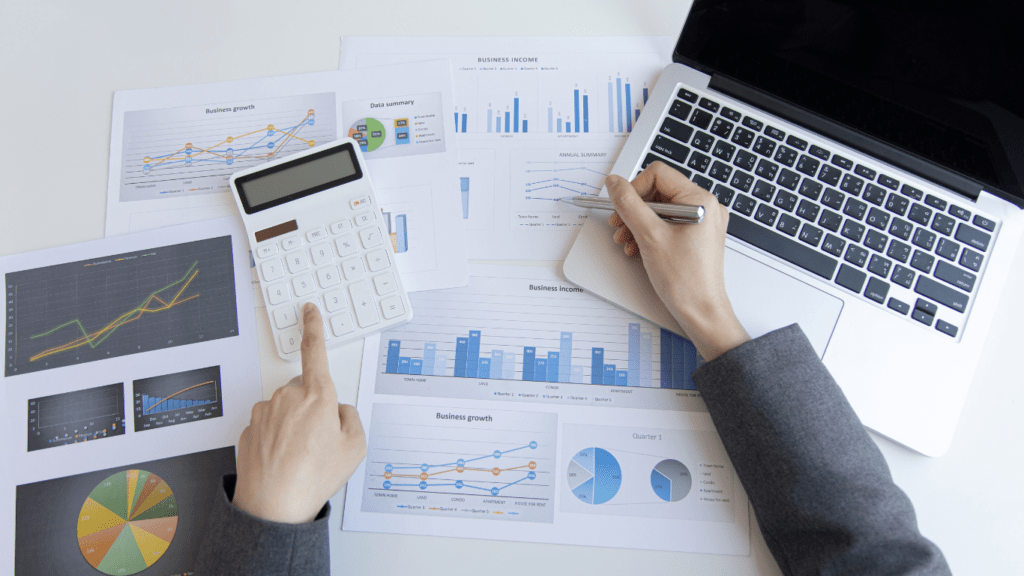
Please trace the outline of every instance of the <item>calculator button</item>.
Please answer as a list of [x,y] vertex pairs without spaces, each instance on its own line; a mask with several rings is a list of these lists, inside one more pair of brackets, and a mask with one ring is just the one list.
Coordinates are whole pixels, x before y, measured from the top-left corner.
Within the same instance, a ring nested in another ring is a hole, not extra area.
[[301,236],[296,235],[287,238],[282,241],[284,251],[287,251],[296,248],[302,245],[303,242]]
[[294,306],[290,305],[285,306],[274,310],[273,315],[277,329],[284,329],[296,325],[297,319]]
[[335,336],[339,337],[352,332],[356,329],[351,314],[345,312],[330,319],[331,328]]
[[342,281],[340,275],[336,266],[328,266],[317,271],[317,275],[321,288],[327,288],[338,284]]
[[377,311],[377,307],[373,297],[368,283],[364,281],[360,281],[350,286],[350,291],[352,298],[353,306],[359,326],[365,328],[379,323],[380,319]]
[[301,333],[296,329],[286,331],[280,335],[280,341],[283,352],[287,354],[297,352],[301,346]]
[[359,249],[354,236],[352,235],[346,235],[336,239],[336,245],[339,257],[348,256],[357,253]]
[[321,227],[307,232],[306,237],[309,242],[316,242],[321,240],[328,239],[327,230],[325,227]]
[[364,226],[375,222],[376,218],[375,213],[371,211],[359,214],[355,216],[355,220],[356,226]]
[[397,290],[397,284],[394,275],[390,272],[374,277],[373,281],[378,294],[383,295],[393,292]]
[[324,294],[324,301],[328,313],[336,312],[345,308],[348,306],[348,302],[347,297],[343,289],[339,289],[328,292]]
[[329,242],[323,242],[310,248],[314,265],[319,265],[332,261],[334,256],[333,250]]
[[265,258],[278,253],[279,249],[277,243],[267,244],[269,245],[259,246],[256,250],[256,255],[261,259]]
[[284,267],[283,262],[279,259],[273,259],[275,260],[268,261],[261,264],[261,268],[265,281],[270,281],[278,279],[284,276]]
[[268,300],[271,305],[277,305],[290,300],[291,296],[287,283],[282,283],[268,287]]
[[362,242],[363,247],[367,249],[382,244],[382,235],[379,228],[375,227],[376,228],[368,228],[360,231],[359,235]]
[[315,283],[312,275],[308,274],[293,278],[292,283],[296,296],[304,296],[313,293],[316,289]]
[[371,200],[369,196],[364,196],[357,198],[350,201],[350,207],[354,210],[371,204]]
[[346,280],[353,280],[362,277],[365,273],[365,269],[361,259],[353,259],[347,260],[342,263],[342,267]]
[[384,318],[389,320],[400,316],[405,313],[405,309],[404,304],[400,296],[394,296],[386,299],[381,302],[382,309]]
[[348,230],[352,229],[351,221],[346,219],[335,223],[331,224],[330,229],[331,233],[336,235]]
[[299,251],[297,252],[286,254],[287,263],[289,271],[293,274],[306,269],[310,266],[307,258],[305,252]]
[[375,272],[387,268],[391,265],[389,257],[386,251],[382,249],[379,249],[367,254],[367,259],[370,271]]

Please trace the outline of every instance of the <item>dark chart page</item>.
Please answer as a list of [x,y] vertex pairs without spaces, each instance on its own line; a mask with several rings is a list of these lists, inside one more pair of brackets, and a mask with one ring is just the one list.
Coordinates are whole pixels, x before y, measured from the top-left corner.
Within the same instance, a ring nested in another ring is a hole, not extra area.
[[28,402],[28,450],[32,451],[81,442],[94,441],[124,434],[125,415],[124,410],[123,383],[117,383],[106,386],[31,399]]
[[238,334],[231,237],[208,239],[6,274],[6,328],[5,375],[10,376],[234,336]]
[[220,417],[223,413],[222,403],[220,367],[214,366],[193,370],[148,378],[134,381],[134,419],[136,432]]

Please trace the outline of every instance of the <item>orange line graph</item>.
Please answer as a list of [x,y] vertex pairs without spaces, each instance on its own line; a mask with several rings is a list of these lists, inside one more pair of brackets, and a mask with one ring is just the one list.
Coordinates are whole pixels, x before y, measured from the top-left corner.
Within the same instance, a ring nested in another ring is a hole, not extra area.
[[208,384],[215,383],[215,380],[200,383],[174,393],[154,404],[145,410],[147,412],[151,410],[160,404],[178,395],[188,391]]

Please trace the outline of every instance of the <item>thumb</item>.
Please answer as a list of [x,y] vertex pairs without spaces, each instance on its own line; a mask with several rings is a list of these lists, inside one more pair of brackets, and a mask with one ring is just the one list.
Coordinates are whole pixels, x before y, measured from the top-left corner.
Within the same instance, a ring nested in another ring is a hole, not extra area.
[[636,239],[649,238],[652,233],[667,224],[648,207],[631,183],[623,178],[616,175],[610,175],[606,180],[606,186],[616,211]]

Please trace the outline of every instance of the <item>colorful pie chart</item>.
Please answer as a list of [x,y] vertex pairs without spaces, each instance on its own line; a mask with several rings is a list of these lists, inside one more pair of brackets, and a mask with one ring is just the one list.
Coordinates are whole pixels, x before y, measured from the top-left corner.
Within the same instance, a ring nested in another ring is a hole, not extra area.
[[128,470],[113,474],[96,486],[82,506],[77,526],[77,535],[80,548],[86,561],[100,572],[113,576],[127,576],[141,572],[156,563],[167,550],[174,537],[178,518],[178,511],[175,496],[166,482],[154,474],[141,470]]

